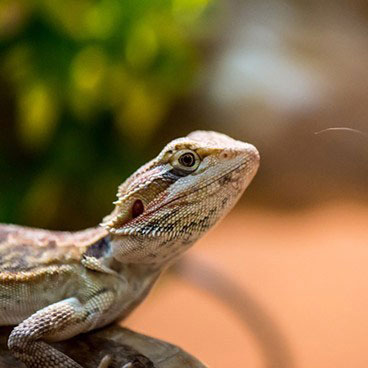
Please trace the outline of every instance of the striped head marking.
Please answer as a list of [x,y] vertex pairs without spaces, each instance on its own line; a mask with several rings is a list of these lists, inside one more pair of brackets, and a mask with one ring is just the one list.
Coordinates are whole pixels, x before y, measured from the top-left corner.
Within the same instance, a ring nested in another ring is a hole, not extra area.
[[102,224],[111,234],[114,255],[119,261],[132,263],[163,263],[177,257],[181,253],[226,214],[234,205],[256,174],[259,164],[259,153],[253,145],[235,140],[225,135],[216,132],[196,131],[183,138],[176,139],[168,144],[157,157],[139,169],[119,187],[117,205],[111,215],[107,216]]

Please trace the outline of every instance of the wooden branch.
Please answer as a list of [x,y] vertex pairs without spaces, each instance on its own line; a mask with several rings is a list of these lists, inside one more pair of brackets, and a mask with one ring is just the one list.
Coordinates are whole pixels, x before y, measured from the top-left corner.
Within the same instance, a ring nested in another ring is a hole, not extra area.
[[[178,347],[158,339],[143,335],[117,325],[112,325],[100,330],[80,335],[72,339],[57,343],[52,343],[53,346],[62,351],[79,363],[85,368],[97,368],[102,358],[107,355],[112,356],[112,361],[108,368],[121,368],[128,364],[125,368],[206,368],[202,363]],[[11,328],[0,327],[0,368],[25,368],[25,366],[14,359],[7,348],[7,341]]]

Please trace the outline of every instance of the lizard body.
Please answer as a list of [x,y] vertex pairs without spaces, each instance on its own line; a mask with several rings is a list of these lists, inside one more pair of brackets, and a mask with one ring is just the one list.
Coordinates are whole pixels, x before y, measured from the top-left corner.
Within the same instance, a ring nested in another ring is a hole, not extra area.
[[[253,145],[234,140],[220,133],[199,131],[170,142],[158,156],[131,175],[119,188],[114,210],[98,227],[72,233],[34,229],[13,225],[0,225],[0,325],[16,325],[9,338],[8,345],[14,355],[29,367],[50,368],[81,368],[81,365],[49,345],[50,341],[59,341],[106,325],[114,320],[126,317],[145,297],[162,271],[174,261],[203,234],[231,209],[255,175],[259,165],[259,154]],[[104,359],[100,367],[107,367],[108,359]]]

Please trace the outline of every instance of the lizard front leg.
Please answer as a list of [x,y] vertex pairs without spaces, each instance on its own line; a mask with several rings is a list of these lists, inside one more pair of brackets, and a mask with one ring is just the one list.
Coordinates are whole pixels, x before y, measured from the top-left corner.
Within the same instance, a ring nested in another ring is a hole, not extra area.
[[[80,333],[86,332],[93,328],[96,322],[100,316],[107,312],[114,300],[114,295],[112,291],[95,292],[95,296],[83,305],[77,298],[69,298],[46,307],[32,315],[17,326],[13,330],[9,337],[8,345],[14,356],[25,363],[28,368],[83,368],[82,366],[66,355],[49,345],[47,341],[61,341],[72,337]],[[101,368],[107,367],[105,358],[100,365]]]

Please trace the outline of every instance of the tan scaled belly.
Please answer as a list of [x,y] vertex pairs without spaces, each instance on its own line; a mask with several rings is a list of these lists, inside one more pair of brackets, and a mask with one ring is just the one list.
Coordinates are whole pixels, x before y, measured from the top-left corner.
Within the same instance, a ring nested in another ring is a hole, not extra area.
[[43,267],[39,267],[29,271],[13,272],[0,272],[0,326],[7,325],[14,325],[19,323],[37,311],[51,304],[67,298],[72,295],[78,290],[80,282],[79,277],[74,265],[50,265]]

